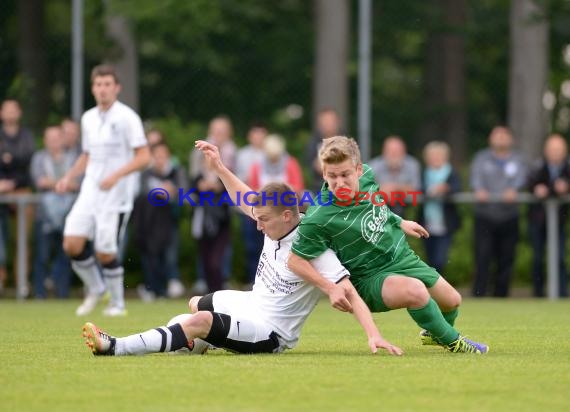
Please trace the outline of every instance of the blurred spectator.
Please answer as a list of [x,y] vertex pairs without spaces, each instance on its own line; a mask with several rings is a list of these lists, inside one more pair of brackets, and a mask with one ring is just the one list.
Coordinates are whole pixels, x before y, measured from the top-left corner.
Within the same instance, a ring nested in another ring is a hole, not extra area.
[[[179,262],[180,240],[179,218],[176,224],[171,226],[171,231],[170,238],[171,246],[167,249],[164,263],[168,281],[166,294],[170,298],[177,298],[182,297],[185,293],[185,287],[181,279],[180,271],[178,266]],[[167,143],[164,134],[159,130],[154,128],[147,131],[146,136],[151,148],[158,144]],[[170,150],[169,162],[171,167],[179,169],[180,165],[180,160]],[[188,189],[188,179],[184,176],[184,186],[178,186],[181,188]]]
[[[262,161],[264,157],[263,144],[268,133],[266,127],[260,123],[253,123],[247,134],[248,144],[237,151],[236,162],[236,175],[243,181],[249,184],[249,172],[251,165]],[[259,257],[262,250],[264,240],[264,236],[262,232],[257,230],[257,222],[240,212],[240,224],[243,242],[244,242],[246,258],[246,282],[250,285],[254,283]]]
[[260,162],[264,156],[264,141],[268,134],[267,128],[262,123],[253,123],[250,128],[247,135],[248,144],[238,150],[236,156],[235,173],[242,181],[247,182],[249,177],[249,172],[252,164]]
[[[157,297],[168,297],[169,275],[168,255],[170,249],[180,246],[172,236],[174,226],[178,226],[180,211],[178,203],[178,188],[185,188],[187,184],[185,172],[180,166],[174,166],[171,161],[171,153],[166,143],[158,143],[151,147],[152,159],[152,166],[142,173],[141,180],[142,190],[135,203],[133,214],[133,223],[136,235],[136,242],[141,254],[145,285],[136,289],[143,300],[150,301]],[[150,203],[147,196],[150,191],[159,188],[166,190],[171,198],[166,206],[157,206]]]
[[[209,293],[222,289],[226,278],[229,274],[231,263],[231,241],[230,237],[231,219],[230,208],[226,201],[221,207],[217,205],[222,196],[228,194],[217,176],[205,168],[204,157],[200,151],[194,149],[190,156],[190,176],[192,183],[192,187],[196,188],[199,194],[206,192],[213,195],[212,206],[207,202],[194,208],[194,212],[192,220],[192,234],[198,241],[199,253],[198,274],[202,265],[205,279]],[[235,167],[235,161],[236,147],[233,141],[233,129],[230,119],[224,116],[219,116],[210,121],[207,141],[218,146],[222,160],[232,171]],[[195,285],[193,290],[197,293],[204,287]],[[200,276],[196,283],[200,282]]]
[[[369,165],[373,171],[377,182],[381,190],[391,196],[396,192],[419,191],[421,184],[421,172],[420,163],[413,157],[407,154],[406,146],[403,140],[398,136],[389,136],[384,141],[381,155],[370,160]],[[391,208],[393,212],[401,216],[404,211],[404,207],[400,204],[396,202]]]
[[[504,297],[508,296],[515,255],[515,251],[519,236],[519,206],[515,203],[518,192],[525,187],[527,172],[526,162],[521,154],[513,150],[513,138],[510,130],[506,127],[498,126],[491,131],[489,138],[489,148],[479,151],[476,155],[471,167],[471,186],[478,202],[475,206],[475,250],[476,272],[473,292],[474,296],[482,297],[486,295],[488,283],[491,276],[491,264],[496,260],[496,274],[494,296],[499,297]],[[490,195],[496,195],[501,196],[502,202],[489,202]]]
[[336,110],[332,108],[324,108],[317,113],[317,129],[310,142],[306,154],[306,163],[311,166],[311,172],[312,180],[311,189],[314,194],[320,191],[323,183],[322,170],[318,154],[323,139],[343,134],[341,127],[341,120]]
[[430,236],[424,239],[428,264],[436,269],[439,273],[443,273],[445,266],[447,262],[453,234],[460,227],[460,219],[456,205],[445,198],[449,194],[458,193],[461,189],[461,183],[458,175],[449,162],[450,148],[445,142],[433,141],[424,146],[424,156],[425,168],[423,172],[423,194],[430,198],[425,200],[421,208],[419,221],[429,232]]
[[[34,139],[31,132],[20,124],[22,113],[21,107],[17,101],[12,99],[7,99],[2,102],[0,113],[2,124],[0,131],[0,194],[22,195],[31,193],[30,162],[35,149]],[[0,213],[0,289],[2,289],[6,281],[6,245],[8,238],[8,213],[10,209],[2,205]],[[33,220],[33,205],[25,208],[26,219],[28,232]],[[28,294],[28,285],[26,279],[26,284],[20,286]],[[16,238],[16,245],[20,244]]]
[[[561,135],[555,134],[547,138],[544,145],[544,156],[534,166],[529,174],[528,185],[528,190],[541,199],[557,196],[562,196],[569,193],[570,175],[570,167],[568,163],[568,150],[566,141]],[[533,285],[533,292],[535,297],[544,297],[544,258],[546,242],[546,217],[544,205],[539,203],[529,205],[529,232],[533,254],[533,265],[532,269]],[[568,204],[562,204],[559,213],[558,237],[559,247],[559,260],[558,264],[560,296],[564,297],[568,296],[568,281],[565,260],[566,255],[565,238],[565,228],[568,211]]]
[[[50,126],[44,130],[44,148],[33,155],[30,170],[33,185],[40,194],[41,199],[36,211],[34,232],[35,244],[33,264],[33,277],[34,294],[36,298],[47,298],[45,283],[49,279],[53,281],[56,298],[67,298],[69,294],[69,289],[72,270],[70,262],[63,249],[63,233],[65,218],[76,198],[76,193],[59,194],[54,191],[55,185],[75,163],[76,157],[73,152],[65,150],[63,131],[60,126]],[[77,191],[79,187],[79,182],[75,182],[72,191]],[[51,270],[47,267],[53,254]]]
[[76,158],[80,155],[82,151],[81,144],[81,129],[79,123],[67,118],[62,121],[61,126],[63,133],[63,143],[65,150],[70,151]]
[[269,183],[274,182],[283,182],[288,184],[294,190],[298,193],[304,191],[304,182],[302,172],[298,161],[292,156],[287,153],[284,139],[278,135],[273,134],[266,137],[264,143],[264,156],[261,162],[252,164],[250,171],[248,182],[253,190],[257,190]]
[[165,140],[163,133],[159,130],[154,128],[149,130],[146,133],[147,140],[150,147],[154,146],[161,143],[166,143]]

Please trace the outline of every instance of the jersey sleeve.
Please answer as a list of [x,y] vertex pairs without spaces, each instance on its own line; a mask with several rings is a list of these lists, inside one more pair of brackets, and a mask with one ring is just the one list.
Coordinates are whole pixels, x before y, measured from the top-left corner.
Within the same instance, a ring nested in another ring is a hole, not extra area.
[[309,260],[317,257],[323,254],[329,247],[329,241],[326,232],[323,227],[320,226],[313,223],[301,221],[299,228],[291,249],[293,253],[305,259]]
[[89,153],[88,136],[86,113],[82,115],[80,125],[81,123],[81,144],[82,152],[85,153]]
[[128,128],[127,137],[130,147],[134,149],[140,147],[147,145],[147,142],[142,122],[139,116],[135,113],[131,113],[131,114],[128,118]]
[[390,209],[388,208],[389,219],[393,221],[399,228],[403,219],[403,218],[395,213]]
[[335,283],[337,283],[346,277],[349,277],[350,275],[349,271],[342,265],[335,253],[332,250],[328,249],[318,257],[310,261],[314,268],[325,278]]

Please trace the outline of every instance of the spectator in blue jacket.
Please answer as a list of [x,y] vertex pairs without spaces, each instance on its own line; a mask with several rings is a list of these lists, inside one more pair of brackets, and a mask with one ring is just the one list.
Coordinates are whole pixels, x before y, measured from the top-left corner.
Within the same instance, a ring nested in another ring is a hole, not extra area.
[[453,234],[460,227],[460,218],[455,204],[449,201],[446,197],[461,190],[461,183],[457,173],[449,162],[450,148],[445,142],[437,141],[432,141],[425,146],[423,154],[425,166],[422,176],[422,189],[425,199],[421,208],[419,222],[430,232],[430,237],[424,239],[427,256],[427,263],[436,269],[439,273],[443,273],[447,262]]

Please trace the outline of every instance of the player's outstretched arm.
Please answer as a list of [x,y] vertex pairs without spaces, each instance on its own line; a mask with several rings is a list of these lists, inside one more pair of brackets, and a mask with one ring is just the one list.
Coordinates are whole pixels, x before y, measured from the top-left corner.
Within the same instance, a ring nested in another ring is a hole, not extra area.
[[344,312],[352,312],[352,307],[345,294],[345,289],[339,285],[332,282],[324,277],[313,267],[309,261],[291,252],[290,251],[287,264],[290,269],[303,279],[317,287],[328,296],[331,304],[334,308]]
[[366,304],[358,294],[354,287],[348,278],[345,278],[338,284],[346,290],[346,295],[353,308],[353,314],[364,330],[367,335],[369,348],[373,354],[377,353],[378,348],[385,349],[390,354],[399,356],[403,354],[402,349],[392,344],[383,338],[375,324],[370,311]]
[[202,140],[197,140],[195,143],[195,147],[203,153],[206,159],[206,164],[209,169],[216,173],[224,185],[230,197],[234,203],[239,204],[240,209],[248,216],[255,220],[250,206],[243,201],[238,202],[238,198],[253,190],[228,169],[222,162],[218,147],[212,144]]

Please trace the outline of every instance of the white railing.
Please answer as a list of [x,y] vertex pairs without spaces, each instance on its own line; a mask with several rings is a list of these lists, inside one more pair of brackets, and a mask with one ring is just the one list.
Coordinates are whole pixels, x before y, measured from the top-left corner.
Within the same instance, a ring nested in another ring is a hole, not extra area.
[[[17,292],[17,298],[22,299],[26,298],[28,263],[27,257],[28,239],[26,216],[25,210],[28,205],[38,203],[41,195],[37,194],[9,195],[0,195],[0,204],[15,204],[17,209],[17,253],[16,257],[17,265]],[[554,300],[558,299],[560,287],[559,283],[558,246],[558,238],[559,218],[558,211],[561,204],[570,203],[570,195],[558,198],[549,198],[543,202],[546,210],[547,228],[547,295],[549,299]],[[460,192],[448,197],[455,203],[473,204],[478,203],[473,192]],[[542,202],[538,198],[528,193],[519,193],[514,202],[524,204]],[[491,195],[488,202],[502,202],[501,196]],[[415,196],[418,202],[422,201],[422,196]],[[406,202],[411,205],[411,196]]]
[[[558,300],[560,288],[559,281],[559,267],[558,263],[559,259],[559,218],[558,210],[561,205],[566,203],[570,203],[570,195],[542,200],[529,193],[519,193],[513,203],[527,204],[532,203],[543,203],[545,208],[547,228],[546,226],[547,241],[546,245],[547,257],[546,261],[547,269],[547,295],[550,300]],[[455,203],[463,203],[474,204],[478,202],[473,192],[462,192],[448,196]],[[499,194],[494,194],[489,196],[487,203],[494,202],[504,202]],[[422,201],[419,197],[417,201]]]

